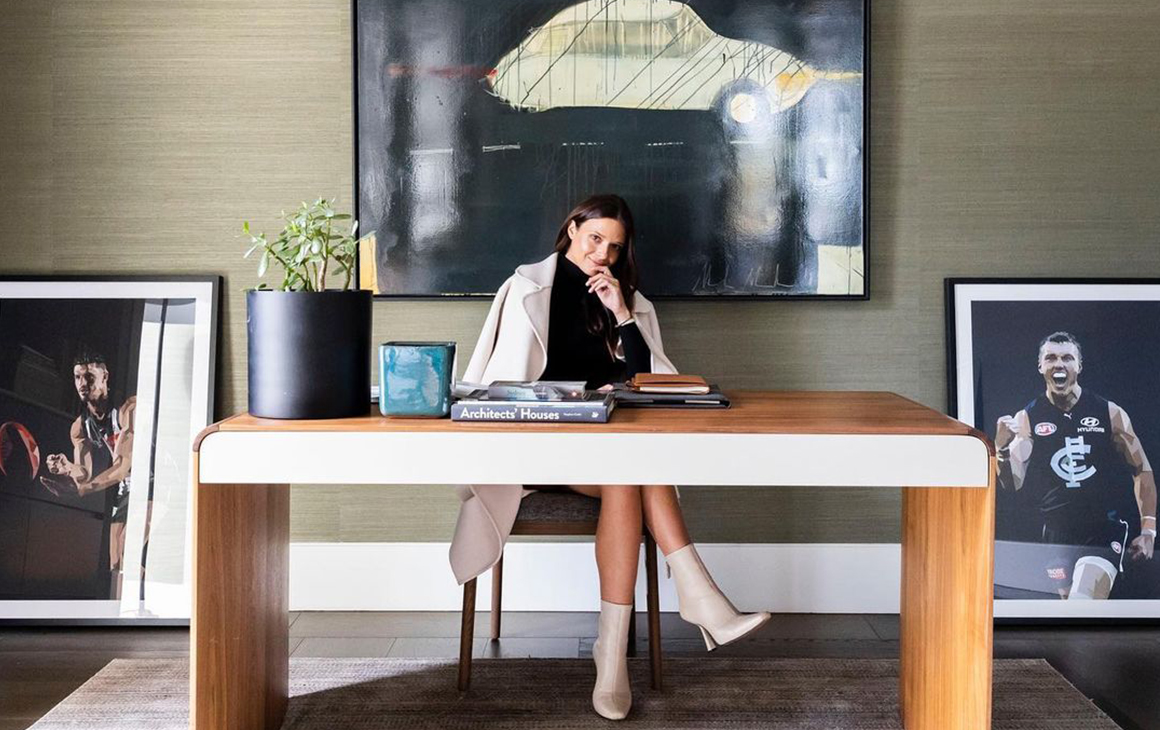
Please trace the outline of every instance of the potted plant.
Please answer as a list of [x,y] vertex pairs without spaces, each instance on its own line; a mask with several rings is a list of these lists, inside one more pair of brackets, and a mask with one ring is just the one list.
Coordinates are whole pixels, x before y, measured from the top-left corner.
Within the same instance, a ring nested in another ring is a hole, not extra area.
[[259,255],[258,274],[261,279],[273,265],[282,271],[281,284],[272,290],[264,283],[247,292],[248,374],[248,406],[252,415],[273,418],[336,418],[367,414],[370,406],[371,292],[354,288],[357,223],[348,214],[336,213],[331,200],[321,198],[283,216],[286,226],[272,242],[264,233],[252,234],[248,222],[243,223],[243,233],[252,244],[244,256]]

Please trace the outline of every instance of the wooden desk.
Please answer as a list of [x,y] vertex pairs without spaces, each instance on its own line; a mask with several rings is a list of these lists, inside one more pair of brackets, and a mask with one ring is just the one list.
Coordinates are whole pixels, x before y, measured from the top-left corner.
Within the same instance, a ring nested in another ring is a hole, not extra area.
[[[191,727],[195,730],[273,730],[282,724],[288,693],[288,591],[289,483],[391,484],[614,483],[671,483],[683,486],[723,485],[903,487],[900,704],[907,730],[987,730],[991,716],[992,596],[994,516],[994,449],[983,435],[943,415],[892,393],[732,392],[734,407],[727,410],[619,409],[608,424],[467,424],[441,420],[392,420],[377,416],[329,421],[275,421],[239,415],[208,427],[194,444],[195,516],[191,672]],[[600,453],[601,459],[578,460],[576,453]]]

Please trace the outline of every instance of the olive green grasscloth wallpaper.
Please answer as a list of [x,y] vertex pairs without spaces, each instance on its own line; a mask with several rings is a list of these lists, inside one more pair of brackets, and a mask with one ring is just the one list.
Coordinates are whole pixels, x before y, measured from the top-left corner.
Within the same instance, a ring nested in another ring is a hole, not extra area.
[[[1160,275],[1160,55],[1154,54],[1160,8],[1153,0],[1097,3],[1086,0],[988,0],[948,4],[932,0],[872,1],[870,190],[871,300],[867,302],[662,302],[658,308],[668,351],[678,366],[735,388],[890,389],[937,408],[945,406],[942,278],[969,275]],[[224,366],[219,375],[219,416],[245,405],[244,288],[255,281],[236,234],[243,218],[272,230],[279,210],[316,195],[339,195],[349,206],[352,186],[351,32],[349,0],[3,1],[0,25],[0,271],[7,273],[124,272],[225,274]],[[682,490],[695,540],[721,542],[884,542],[898,539],[898,491],[707,489]],[[450,488],[300,487],[293,489],[292,538],[301,541],[421,541],[449,539],[458,506]],[[375,339],[455,339],[465,363],[486,310],[486,302],[382,302],[375,303]]]

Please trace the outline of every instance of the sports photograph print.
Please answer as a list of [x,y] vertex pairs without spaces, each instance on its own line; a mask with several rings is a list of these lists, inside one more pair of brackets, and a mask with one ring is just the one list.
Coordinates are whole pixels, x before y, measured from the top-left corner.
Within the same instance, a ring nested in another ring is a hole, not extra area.
[[1160,357],[1160,279],[946,279],[949,414],[984,432],[994,441],[997,457],[995,584],[995,617],[1155,617],[1160,609],[1160,560],[1155,556],[1157,491],[1153,465],[1160,456],[1160,384],[1155,365]]
[[192,498],[191,447],[194,436],[211,422],[219,279],[215,277],[159,278],[0,277],[0,620],[111,622],[141,622],[189,619]]

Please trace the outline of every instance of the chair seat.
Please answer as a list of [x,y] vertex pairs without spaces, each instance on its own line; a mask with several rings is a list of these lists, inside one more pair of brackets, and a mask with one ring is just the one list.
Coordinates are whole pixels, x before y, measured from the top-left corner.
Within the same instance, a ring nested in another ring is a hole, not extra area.
[[528,521],[552,523],[575,522],[597,522],[601,508],[599,499],[573,492],[538,491],[522,498],[515,521]]

